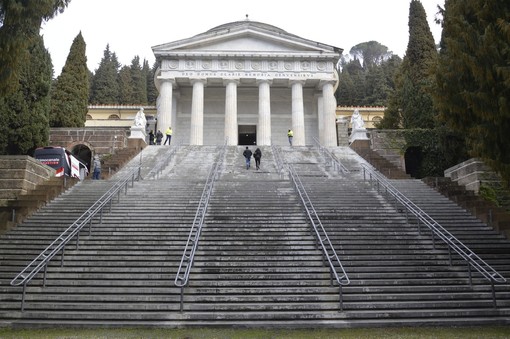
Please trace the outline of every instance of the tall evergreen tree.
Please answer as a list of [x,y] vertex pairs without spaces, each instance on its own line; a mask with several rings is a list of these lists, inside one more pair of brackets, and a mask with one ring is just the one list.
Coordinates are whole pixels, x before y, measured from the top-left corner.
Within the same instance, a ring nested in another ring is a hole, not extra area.
[[411,0],[409,14],[409,39],[407,49],[401,67],[395,80],[396,89],[392,95],[398,98],[393,98],[389,101],[391,105],[396,105],[386,112],[391,122],[386,122],[382,121],[381,126],[391,126],[394,128],[401,125],[405,128],[432,128],[435,126],[436,116],[431,95],[433,82],[433,68],[437,58],[437,53],[433,37],[428,24],[423,6],[419,0]]
[[419,0],[412,0],[410,4],[409,19],[409,41],[402,65],[402,80],[399,93],[401,96],[400,100],[403,120],[402,124],[404,128],[434,128],[436,115],[434,111],[431,93],[433,80],[432,73],[433,66],[437,59],[437,53],[434,40],[426,18],[426,13],[423,6]]
[[110,105],[119,103],[119,94],[118,71],[120,66],[115,53],[110,52],[109,45],[107,45],[105,49],[103,57],[100,62],[99,66],[92,79],[90,98],[90,103],[102,105],[110,104]]
[[131,80],[132,78],[133,91],[132,89],[133,95],[131,100],[131,104],[140,105],[147,105],[147,76],[142,71],[142,67],[140,63],[140,59],[139,56],[135,56],[132,61],[130,68]]
[[435,94],[435,102],[443,121],[455,131],[465,136],[471,155],[482,158],[503,176],[507,183],[510,184],[510,140],[509,135],[510,125],[510,2],[498,0],[447,0],[445,4],[440,54],[435,75],[437,87]]
[[120,69],[118,78],[119,88],[119,104],[126,105],[133,104],[133,83],[131,75],[131,70],[129,66],[124,66]]
[[0,96],[0,137],[0,154],[7,154],[11,155],[24,154],[31,155],[34,149],[47,144],[49,132],[50,91],[53,69],[50,56],[44,45],[42,37],[38,35],[38,37],[29,39],[34,43],[28,49],[29,57],[19,70],[19,85],[17,90],[5,96]]
[[151,69],[149,66],[148,61],[145,61],[143,69],[146,74],[147,84],[147,103],[150,105],[156,105],[157,98],[159,94],[157,89],[155,85],[155,81],[154,78],[158,67],[158,63],[156,61]]
[[52,108],[50,116],[50,126],[55,127],[83,127],[85,122],[88,109],[89,88],[89,84],[86,54],[86,45],[81,32],[74,38],[68,57],[60,75],[55,82],[55,86],[52,92]]
[[70,0],[39,0],[35,1],[17,0],[0,0],[0,95],[5,95],[15,91],[20,83],[19,79],[21,67],[27,60],[30,56],[29,47],[34,45],[37,41],[42,21],[51,19],[56,13],[64,11]]

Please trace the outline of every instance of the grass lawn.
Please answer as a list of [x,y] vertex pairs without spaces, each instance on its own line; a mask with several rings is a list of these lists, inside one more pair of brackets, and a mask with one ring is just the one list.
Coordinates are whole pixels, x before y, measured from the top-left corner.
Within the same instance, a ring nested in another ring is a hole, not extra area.
[[135,328],[108,329],[100,328],[92,329],[88,328],[84,329],[57,328],[51,329],[16,329],[0,328],[0,338],[28,338],[32,339],[45,338],[74,338],[100,339],[115,338],[135,338],[196,339],[208,338],[227,339],[288,339],[292,338],[303,339],[356,338],[396,338],[400,339],[415,338],[454,338],[463,339],[478,338],[482,339],[497,338],[510,338],[510,326],[500,327],[488,327],[417,327],[395,328],[375,328],[335,329],[301,329],[297,330],[241,329],[220,328],[192,329]]

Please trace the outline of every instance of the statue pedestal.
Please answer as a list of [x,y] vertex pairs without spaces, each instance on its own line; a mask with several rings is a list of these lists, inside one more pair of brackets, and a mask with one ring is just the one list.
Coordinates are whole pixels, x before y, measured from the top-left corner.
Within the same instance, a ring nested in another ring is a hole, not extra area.
[[363,128],[364,129],[353,129],[349,138],[349,143],[353,143],[356,140],[369,140],[369,138],[367,136],[367,130]]
[[145,141],[147,135],[144,126],[131,126],[131,134],[128,139],[141,139]]

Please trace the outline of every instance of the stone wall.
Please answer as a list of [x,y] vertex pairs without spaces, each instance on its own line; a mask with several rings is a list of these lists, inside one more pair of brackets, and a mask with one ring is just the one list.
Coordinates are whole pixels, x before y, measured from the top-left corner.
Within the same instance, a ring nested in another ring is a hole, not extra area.
[[371,145],[372,149],[405,172],[405,165],[404,152],[406,143],[404,139],[398,130],[371,130],[369,133],[369,137],[371,141]]
[[0,201],[15,199],[19,194],[24,193],[35,188],[38,184],[47,180],[55,175],[55,170],[43,164],[29,156],[0,156]]
[[444,176],[449,178],[453,181],[463,186],[468,190],[474,191],[475,193],[479,193],[480,185],[484,182],[499,182],[500,180],[492,170],[479,159],[472,158],[453,167],[449,168],[444,171]]
[[340,146],[349,146],[348,121],[347,119],[341,118],[336,120],[337,134],[337,145]]
[[129,128],[88,127],[86,128],[50,128],[49,146],[62,146],[69,150],[71,150],[75,145],[83,144],[90,148],[93,152],[93,154],[108,154],[113,153],[117,150],[125,148],[128,146]]

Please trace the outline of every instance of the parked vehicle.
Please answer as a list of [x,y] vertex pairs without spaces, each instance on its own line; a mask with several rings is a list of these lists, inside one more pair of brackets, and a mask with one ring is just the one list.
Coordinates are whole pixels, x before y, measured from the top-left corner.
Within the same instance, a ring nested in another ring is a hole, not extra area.
[[63,147],[56,146],[56,147],[49,146],[38,148],[34,151],[34,158],[46,165],[55,169],[57,177],[64,176],[68,176],[78,178],[82,181],[88,174],[87,166],[67,150]]

